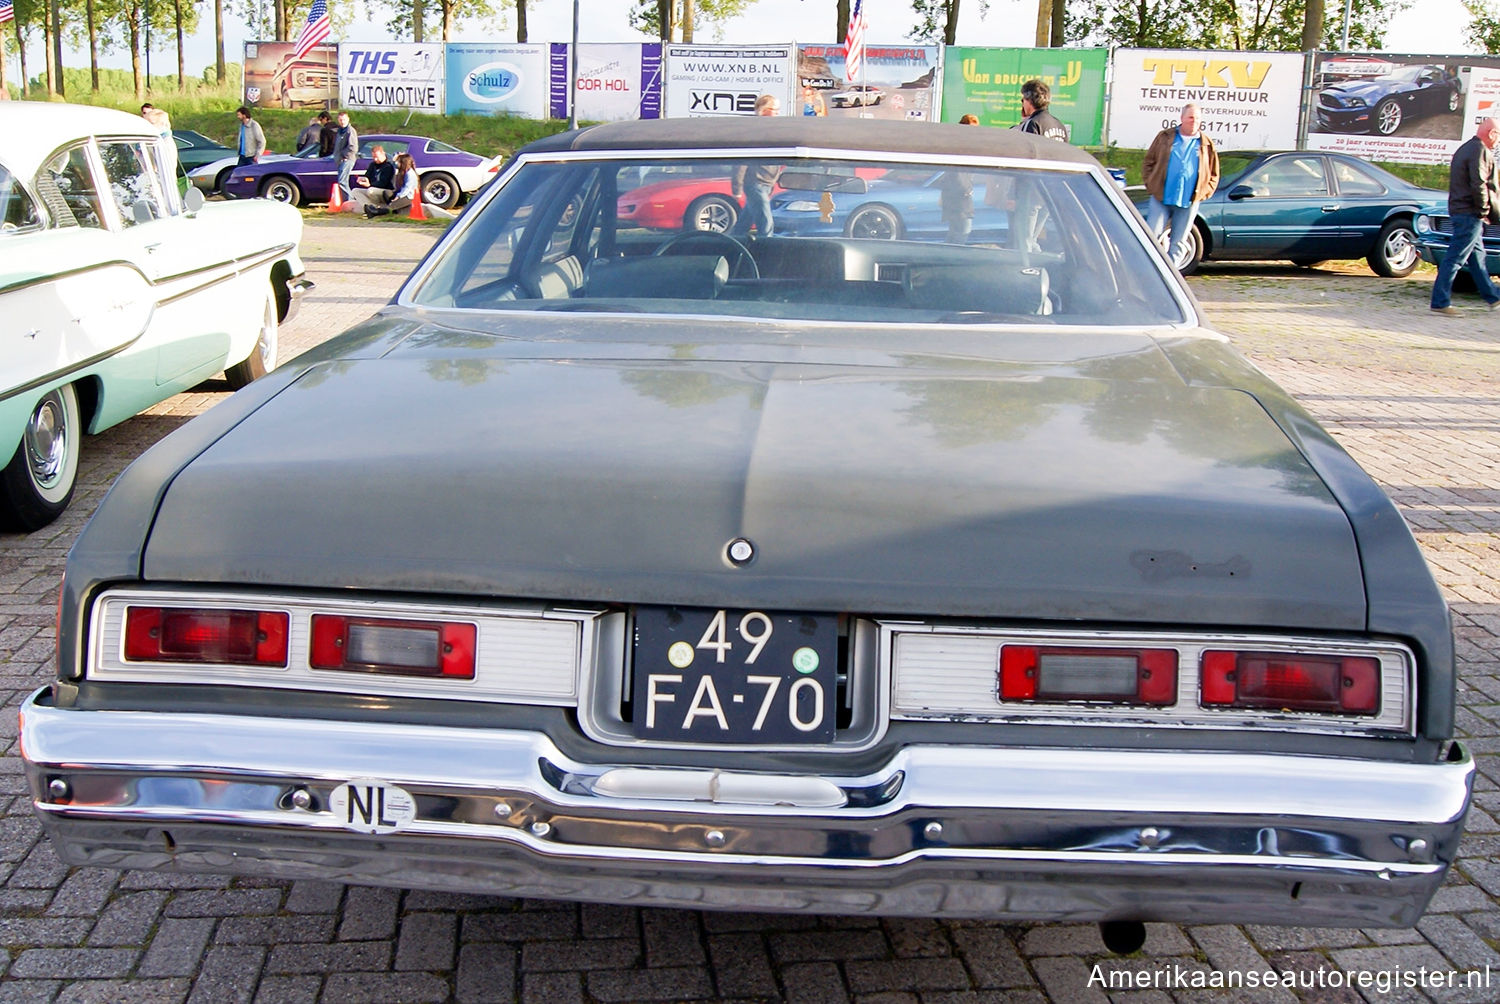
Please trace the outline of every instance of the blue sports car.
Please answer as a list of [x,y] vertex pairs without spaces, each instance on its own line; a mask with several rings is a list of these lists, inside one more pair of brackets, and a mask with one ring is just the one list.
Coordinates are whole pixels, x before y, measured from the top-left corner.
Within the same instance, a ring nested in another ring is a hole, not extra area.
[[[950,231],[943,210],[944,189],[955,184],[948,171],[920,169],[892,171],[872,181],[856,177],[840,178],[833,190],[825,190],[823,175],[784,175],[780,181],[784,190],[773,196],[771,203],[775,232],[788,235],[836,235],[875,239],[940,239]],[[1009,220],[1002,193],[989,193],[982,184],[969,193],[972,206],[971,240],[998,240],[1008,231]]]
[[1408,65],[1382,76],[1346,81],[1324,88],[1320,93],[1316,111],[1318,128],[1323,131],[1376,133],[1383,136],[1392,135],[1408,120],[1437,114],[1457,112],[1463,103],[1458,76],[1441,65]]

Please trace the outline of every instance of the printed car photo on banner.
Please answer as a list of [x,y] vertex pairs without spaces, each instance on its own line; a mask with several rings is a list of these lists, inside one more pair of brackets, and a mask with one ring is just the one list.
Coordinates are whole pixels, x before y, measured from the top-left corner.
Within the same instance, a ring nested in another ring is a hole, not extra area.
[[789,43],[751,46],[730,46],[671,44],[664,46],[664,74],[665,78],[664,115],[669,118],[742,115],[753,115],[755,102],[762,93],[772,94],[786,102],[792,94],[794,46]]
[[244,70],[245,104],[252,107],[309,108],[332,108],[339,99],[337,45],[317,44],[301,56],[296,55],[296,42],[269,41],[244,43]]
[[[579,43],[575,85],[576,117],[581,122],[607,122],[661,117],[661,43]],[[551,47],[552,115],[559,118],[567,116],[567,44],[555,43]]]
[[1123,48],[1115,51],[1109,107],[1109,141],[1124,148],[1145,149],[1162,129],[1179,125],[1182,108],[1189,103],[1198,104],[1200,127],[1220,149],[1291,149],[1296,147],[1305,58],[1301,53],[1139,49]]
[[446,47],[446,108],[449,113],[474,112],[488,114],[509,114],[531,119],[549,118],[550,81],[549,74],[549,46],[543,44],[450,43]]
[[346,42],[339,46],[339,81],[340,107],[355,109],[410,111],[440,114],[444,111],[444,46],[440,43],[368,43]]
[[803,45],[798,47],[798,83],[811,86],[821,94],[829,116],[936,121],[938,111],[940,50],[938,46],[865,46],[861,68],[850,81],[846,74],[845,49],[843,45]]
[[943,56],[942,121],[957,122],[965,114],[974,114],[984,126],[1011,127],[1022,119],[1020,88],[1027,80],[1040,79],[1052,90],[1048,111],[1068,126],[1071,144],[1089,146],[1100,145],[1103,140],[1103,119],[1108,49],[948,47]]
[[1473,132],[1472,124],[1466,125],[1465,105],[1470,66],[1500,66],[1500,61],[1474,57],[1417,55],[1318,53],[1315,57],[1307,142],[1308,149],[1338,151],[1375,160],[1415,163],[1445,163],[1462,140]]

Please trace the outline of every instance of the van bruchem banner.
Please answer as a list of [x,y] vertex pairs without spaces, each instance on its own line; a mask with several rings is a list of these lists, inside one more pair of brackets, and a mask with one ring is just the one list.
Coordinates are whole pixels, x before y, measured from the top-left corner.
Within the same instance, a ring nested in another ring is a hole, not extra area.
[[446,107],[449,112],[471,112],[495,114],[511,114],[532,119],[546,119],[549,114],[549,83],[548,44],[448,43],[447,50]]
[[940,87],[938,46],[866,46],[858,80],[851,81],[846,78],[846,54],[843,45],[803,45],[798,47],[798,84],[811,86],[821,93],[829,116],[937,121]]
[[439,114],[444,110],[445,87],[444,82],[445,53],[443,44],[415,43],[384,43],[366,44],[344,42],[339,47],[339,87],[341,107],[372,110],[408,110]]
[[1220,149],[1295,149],[1306,57],[1301,53],[1183,50],[1119,49],[1115,50],[1110,105],[1110,141],[1126,148],[1146,148],[1161,129],[1179,125],[1182,108],[1189,103],[1198,104],[1200,128],[1211,137]]
[[666,117],[688,117],[753,115],[755,102],[761,94],[773,94],[787,104],[792,95],[794,46],[789,43],[757,46],[724,46],[667,44],[663,55],[664,73],[666,80],[664,111]]
[[1014,127],[1022,118],[1020,86],[1030,79],[1042,79],[1052,90],[1049,111],[1068,126],[1071,144],[1092,146],[1102,144],[1107,49],[954,47],[944,50],[942,121],[955,123],[965,114],[974,114],[983,126]]

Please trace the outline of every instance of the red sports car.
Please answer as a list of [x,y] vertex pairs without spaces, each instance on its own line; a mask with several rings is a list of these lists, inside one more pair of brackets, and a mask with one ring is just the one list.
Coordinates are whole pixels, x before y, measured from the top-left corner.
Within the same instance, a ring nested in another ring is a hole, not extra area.
[[665,230],[687,229],[726,232],[732,228],[743,205],[743,198],[731,195],[731,180],[726,172],[716,176],[672,175],[623,193],[618,199],[617,214],[620,223]]

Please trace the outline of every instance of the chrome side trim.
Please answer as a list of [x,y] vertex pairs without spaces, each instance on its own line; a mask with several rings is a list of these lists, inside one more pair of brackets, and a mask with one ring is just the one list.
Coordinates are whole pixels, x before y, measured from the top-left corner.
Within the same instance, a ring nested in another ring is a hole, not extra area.
[[[899,719],[1085,725],[1274,730],[1349,735],[1416,734],[1416,658],[1409,648],[1397,642],[1321,638],[1309,636],[1195,632],[1012,630],[980,626],[881,621],[881,656],[892,664],[892,717]],[[1218,647],[1242,650],[1315,652],[1377,658],[1381,665],[1382,705],[1378,715],[1363,717],[1202,708],[1199,703],[1201,652]],[[1064,703],[1006,702],[998,697],[998,650],[1004,644],[1076,647],[1173,648],[1179,653],[1177,703],[1159,709],[1080,701]]]

